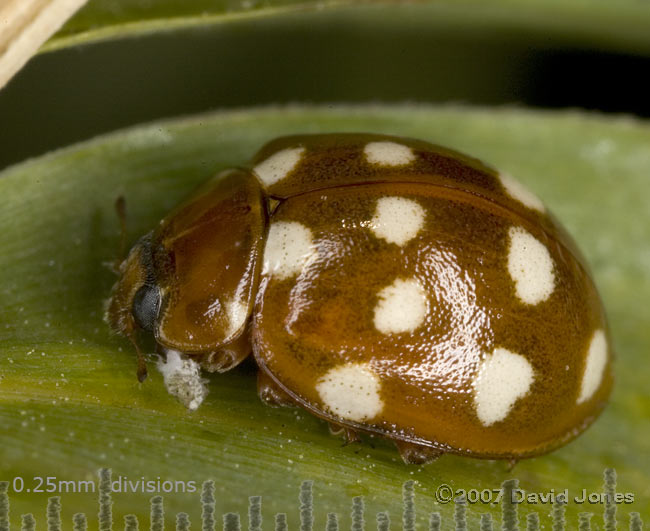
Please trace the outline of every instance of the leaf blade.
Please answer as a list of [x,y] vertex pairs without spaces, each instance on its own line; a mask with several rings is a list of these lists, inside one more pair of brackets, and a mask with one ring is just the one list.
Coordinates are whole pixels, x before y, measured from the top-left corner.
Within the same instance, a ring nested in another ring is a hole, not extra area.
[[[199,482],[212,476],[223,489],[216,510],[245,512],[245,496],[259,494],[269,501],[264,518],[271,521],[271,512],[289,511],[289,525],[296,525],[298,483],[303,479],[314,479],[319,502],[347,513],[348,495],[366,495],[368,511],[400,512],[401,482],[419,478],[418,497],[430,508],[437,483],[449,482],[456,488],[497,488],[510,474],[501,463],[446,456],[427,469],[406,468],[388,443],[341,448],[339,441],[330,437],[323,423],[302,412],[266,408],[257,400],[251,366],[210,379],[211,394],[200,410],[191,415],[166,394],[156,370],[143,386],[135,380],[135,360],[128,343],[110,334],[101,320],[103,302],[114,278],[103,264],[115,257],[120,231],[113,213],[113,199],[123,193],[127,198],[131,242],[202,181],[220,169],[245,162],[264,141],[281,134],[323,131],[374,131],[423,138],[464,151],[517,176],[541,196],[570,230],[589,259],[610,316],[618,356],[616,388],[611,405],[593,427],[568,446],[550,455],[521,462],[514,471],[526,490],[561,488],[599,490],[603,467],[616,466],[621,483],[640,494],[650,471],[643,457],[649,453],[650,399],[643,393],[650,314],[644,302],[650,294],[650,282],[645,272],[650,250],[643,228],[648,226],[646,169],[649,163],[650,126],[628,118],[611,119],[578,113],[545,113],[503,108],[495,110],[406,105],[396,106],[273,107],[260,110],[216,113],[140,126],[85,142],[7,169],[0,174],[1,277],[0,338],[0,400],[2,477],[43,475],[85,478],[107,463],[118,476],[174,477]],[[148,493],[116,498],[115,513],[132,512],[146,518]],[[166,495],[168,509],[189,511],[194,522],[198,522],[198,496]],[[63,511],[84,510],[92,514],[93,497],[78,495],[63,499]],[[34,511],[35,495],[12,494],[17,511]],[[478,524],[478,512],[498,513],[498,507],[470,507],[468,524]],[[576,521],[580,506],[568,505],[567,521]],[[453,518],[453,505],[441,505],[444,522]],[[649,513],[648,500],[639,498],[633,509]]]

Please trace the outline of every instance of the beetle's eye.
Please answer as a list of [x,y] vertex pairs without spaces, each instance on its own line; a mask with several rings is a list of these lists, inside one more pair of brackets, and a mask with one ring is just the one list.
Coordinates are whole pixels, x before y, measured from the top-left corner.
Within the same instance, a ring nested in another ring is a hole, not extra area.
[[136,293],[133,302],[133,315],[137,324],[143,329],[150,331],[153,330],[154,321],[157,316],[160,303],[160,290],[154,285],[150,285],[144,284]]

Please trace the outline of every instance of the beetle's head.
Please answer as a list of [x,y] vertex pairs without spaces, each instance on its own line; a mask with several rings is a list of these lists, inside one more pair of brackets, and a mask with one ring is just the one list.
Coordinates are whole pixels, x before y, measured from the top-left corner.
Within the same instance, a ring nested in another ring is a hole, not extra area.
[[119,280],[114,284],[106,310],[105,319],[114,331],[127,337],[134,345],[138,353],[138,380],[143,381],[146,377],[147,373],[144,359],[137,343],[137,334],[138,330],[152,331],[160,308],[160,290],[156,283],[153,267],[151,243],[152,234],[150,232],[139,240],[119,266],[118,270]]

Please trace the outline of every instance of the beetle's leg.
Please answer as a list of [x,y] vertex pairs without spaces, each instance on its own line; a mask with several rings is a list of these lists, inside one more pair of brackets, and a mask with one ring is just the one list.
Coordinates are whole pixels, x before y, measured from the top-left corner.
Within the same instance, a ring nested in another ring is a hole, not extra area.
[[265,371],[260,369],[257,374],[257,383],[258,395],[265,404],[274,407],[278,407],[282,406],[289,407],[293,407],[296,405],[294,401],[283,389],[278,386],[272,378],[268,376]]
[[357,431],[353,430],[349,428],[345,428],[344,433],[344,446],[347,446],[349,444],[356,443],[360,443],[361,439]]
[[331,435],[336,436],[340,436],[344,434],[345,428],[341,425],[335,423],[329,422],[328,423],[329,431]]
[[354,430],[332,422],[328,422],[329,430],[331,435],[338,436],[343,436],[344,440],[344,446],[349,444],[361,442],[361,439],[358,433]]
[[245,331],[237,338],[224,346],[219,350],[208,354],[201,360],[201,367],[209,372],[216,372],[223,373],[233,368],[241,363],[252,351],[248,335]]
[[414,443],[396,440],[395,439],[395,444],[403,460],[407,464],[427,464],[433,462],[444,453],[443,451],[426,446]]
[[515,458],[510,458],[507,462],[507,463],[506,467],[508,472],[511,472],[514,468],[517,463],[518,463],[519,459]]

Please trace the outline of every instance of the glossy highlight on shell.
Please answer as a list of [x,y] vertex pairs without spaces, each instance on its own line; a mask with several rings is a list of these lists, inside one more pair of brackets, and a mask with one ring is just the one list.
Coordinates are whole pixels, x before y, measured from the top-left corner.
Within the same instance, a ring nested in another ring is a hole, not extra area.
[[114,329],[137,342],[138,329],[149,328],[166,362],[160,364],[171,392],[190,407],[197,407],[206,391],[198,369],[226,372],[252,353],[259,367],[258,388],[261,399],[271,405],[297,405],[324,419],[350,439],[366,432],[394,440],[406,462],[426,462],[445,452],[496,459],[517,459],[549,452],[580,434],[605,407],[612,385],[612,350],[603,308],[586,263],[568,235],[536,196],[517,181],[457,152],[417,140],[370,134],[324,134],[283,137],[269,142],[254,157],[249,170],[230,170],[218,175],[162,220],[160,226],[138,242],[121,266],[121,277],[114,287],[106,318]]

